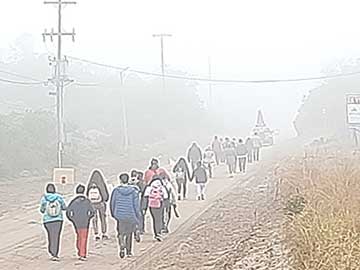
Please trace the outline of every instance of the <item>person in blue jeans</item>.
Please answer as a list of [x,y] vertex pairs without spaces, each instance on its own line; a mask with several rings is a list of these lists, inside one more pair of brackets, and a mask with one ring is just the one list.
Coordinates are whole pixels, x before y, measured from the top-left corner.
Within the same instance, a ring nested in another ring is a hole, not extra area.
[[59,252],[60,240],[63,223],[63,211],[66,210],[66,205],[63,198],[60,194],[56,193],[56,188],[54,184],[49,183],[46,187],[46,193],[42,196],[40,204],[40,211],[43,216],[43,224],[47,233],[48,243],[48,251],[51,257],[50,259],[54,261],[59,261]]

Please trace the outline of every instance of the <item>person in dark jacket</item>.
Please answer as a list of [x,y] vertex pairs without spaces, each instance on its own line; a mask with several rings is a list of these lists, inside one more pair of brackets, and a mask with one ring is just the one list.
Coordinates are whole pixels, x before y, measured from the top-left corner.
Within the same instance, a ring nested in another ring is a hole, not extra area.
[[129,182],[129,175],[126,173],[119,175],[120,185],[113,190],[111,197],[110,204],[110,208],[112,217],[116,220],[117,224],[118,239],[120,248],[119,256],[123,259],[126,255],[128,256],[132,256],[132,239],[135,232],[140,223],[140,214],[139,195],[138,188],[128,184]]
[[95,212],[91,202],[84,194],[86,187],[80,184],[76,189],[76,196],[70,203],[67,209],[66,214],[68,218],[73,224],[76,232],[77,238],[76,246],[78,251],[79,260],[86,260],[87,254],[87,245],[90,221],[94,216]]
[[212,149],[215,155],[216,166],[217,165],[221,164],[220,163],[221,158],[222,154],[222,146],[220,141],[217,136],[215,136],[211,146],[212,146]]
[[252,138],[248,137],[245,143],[245,144],[247,148],[248,152],[248,162],[251,163],[253,162],[253,159],[254,147]]
[[197,186],[197,199],[200,200],[205,200],[205,193],[206,183],[208,182],[208,178],[206,170],[202,165],[201,161],[198,161],[196,169],[194,171],[190,181],[191,181],[194,179]]
[[236,148],[237,159],[238,161],[240,172],[241,173],[245,173],[246,171],[246,164],[248,152],[248,150],[242,139],[239,139],[239,141]]
[[59,261],[59,254],[60,238],[63,225],[63,211],[66,210],[66,206],[63,197],[59,194],[56,193],[56,188],[54,184],[50,183],[46,187],[46,192],[41,199],[40,207],[40,211],[43,215],[43,223],[47,233],[48,239],[48,251],[51,256],[51,260],[55,261]]
[[228,166],[228,170],[230,177],[233,177],[234,172],[235,174],[236,162],[236,153],[234,144],[231,142],[229,138],[226,138],[225,141],[224,151],[226,162],[226,163]]
[[93,221],[93,225],[95,236],[95,240],[97,241],[101,239],[99,233],[99,229],[98,224],[100,219],[101,226],[102,238],[104,240],[108,240],[109,238],[107,235],[107,224],[106,205],[109,199],[109,194],[105,179],[101,171],[99,170],[94,170],[91,175],[88,182],[86,195],[92,203],[92,205],[95,211],[95,215]]
[[181,195],[184,200],[186,199],[187,189],[187,183],[190,178],[190,174],[188,165],[185,159],[186,158],[181,157],[175,165],[173,169],[173,173],[175,174],[175,179],[177,184],[178,200],[181,200]]
[[202,161],[202,152],[200,148],[197,144],[198,143],[194,142],[193,143],[189,149],[188,148],[187,157],[188,161],[191,165],[193,172],[195,168],[198,161]]

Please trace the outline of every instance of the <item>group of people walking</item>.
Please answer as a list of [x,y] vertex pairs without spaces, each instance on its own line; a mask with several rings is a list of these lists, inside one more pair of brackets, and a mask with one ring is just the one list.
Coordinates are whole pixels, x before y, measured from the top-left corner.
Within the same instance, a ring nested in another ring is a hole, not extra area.
[[256,162],[260,160],[260,150],[262,146],[260,138],[256,132],[253,136],[249,137],[244,141],[240,139],[225,137],[225,139],[219,138],[216,135],[212,143],[212,147],[215,157],[215,161],[218,166],[221,162],[226,163],[230,177],[233,177],[236,172],[238,167],[240,173],[246,173],[247,162],[248,163]]
[[213,166],[222,162],[227,163],[230,174],[234,174],[238,163],[241,172],[245,172],[247,161],[259,160],[259,143],[255,137],[247,139],[245,143],[240,139],[238,141],[227,138],[223,141],[216,136],[213,141],[203,152],[195,141],[187,151],[187,158],[181,157],[172,168],[173,178],[165,168],[160,167],[159,160],[153,158],[150,162],[150,166],[145,172],[133,170],[129,173],[121,173],[118,177],[119,184],[110,192],[103,173],[99,170],[94,170],[91,174],[87,186],[80,184],[75,188],[75,196],[67,206],[63,196],[57,193],[55,185],[51,183],[47,184],[45,193],[41,199],[40,210],[43,216],[43,224],[47,233],[48,245],[48,251],[53,261],[58,261],[61,236],[64,220],[64,212],[68,220],[73,224],[76,236],[76,247],[79,260],[85,261],[87,257],[87,250],[90,224],[92,224],[96,241],[109,240],[108,231],[107,208],[109,207],[112,218],[115,220],[119,247],[119,254],[120,258],[133,255],[133,238],[137,242],[141,242],[141,235],[145,233],[145,216],[149,212],[152,218],[152,227],[155,240],[161,242],[164,234],[169,234],[169,225],[173,214],[178,217],[177,201],[187,199],[188,183],[194,181],[196,185],[196,200],[206,200],[206,185],[213,176]]

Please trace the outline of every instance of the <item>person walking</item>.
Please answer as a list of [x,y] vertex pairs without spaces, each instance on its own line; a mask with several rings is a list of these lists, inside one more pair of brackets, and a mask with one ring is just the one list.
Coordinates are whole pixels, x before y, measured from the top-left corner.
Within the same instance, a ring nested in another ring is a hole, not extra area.
[[217,136],[215,136],[211,146],[215,156],[215,159],[216,165],[219,165],[220,163],[222,152],[222,148],[221,143]]
[[107,213],[106,215],[107,207],[107,203],[109,199],[109,194],[105,179],[101,171],[96,169],[92,173],[90,177],[88,182],[86,195],[90,200],[95,211],[95,215],[93,219],[93,227],[95,235],[95,240],[98,241],[101,239],[99,233],[99,229],[98,225],[100,220],[101,227],[102,239],[107,241],[109,238],[107,235]]
[[260,150],[262,146],[261,142],[261,138],[259,137],[258,133],[254,133],[254,135],[252,139],[253,143],[253,148],[254,160],[255,162],[259,161],[260,157]]
[[233,177],[234,172],[235,174],[236,160],[236,154],[235,150],[234,145],[230,140],[231,139],[227,138],[225,140],[224,154],[225,154],[226,163],[228,167],[228,170],[230,177]]
[[242,139],[239,139],[236,149],[237,159],[237,163],[238,161],[240,173],[245,173],[246,171],[246,164],[247,160],[248,150]]
[[163,184],[166,190],[166,192],[168,196],[164,196],[163,211],[163,225],[162,232],[166,234],[169,233],[169,225],[172,215],[172,208],[176,208],[176,194],[174,186],[170,179],[168,178],[164,175],[159,175],[162,179]]
[[253,161],[254,150],[252,138],[248,137],[245,143],[248,153],[248,163],[252,163]]
[[40,211],[43,216],[43,225],[47,233],[48,247],[48,252],[52,261],[59,261],[59,250],[61,233],[63,225],[63,211],[66,210],[66,205],[63,198],[60,194],[56,193],[56,188],[54,184],[50,183],[47,184],[45,194],[42,196],[40,204]]
[[150,163],[150,165],[148,169],[145,173],[144,180],[146,184],[149,184],[152,180],[155,175],[159,175],[162,173],[166,175],[168,176],[166,177],[170,177],[168,173],[165,169],[160,167],[159,160],[155,158],[153,158]]
[[139,223],[134,234],[134,237],[137,243],[141,241],[140,235],[144,233],[143,231],[144,225],[144,218],[143,213],[141,209],[141,200],[142,194],[145,188],[145,186],[144,182],[140,180],[142,178],[139,178],[141,172],[135,171],[137,170],[132,170],[130,173],[130,179],[128,184],[131,186],[135,187],[137,189],[139,196],[139,212],[140,214]]
[[200,148],[197,144],[198,143],[194,142],[193,143],[190,147],[187,152],[187,157],[188,161],[191,165],[192,170],[193,172],[196,167],[196,165],[198,161],[202,161],[202,152]]
[[208,146],[205,150],[204,152],[203,163],[204,167],[207,169],[209,178],[212,178],[213,176],[213,168],[212,168],[214,163],[216,163],[216,161],[214,161],[215,156],[214,152],[211,147],[212,146]]
[[197,187],[197,200],[205,200],[205,191],[206,185],[208,181],[208,178],[206,170],[202,165],[202,164],[199,160],[198,162],[191,178],[191,181],[195,179],[195,183]]
[[78,253],[79,260],[85,261],[87,256],[87,251],[88,235],[89,231],[90,221],[95,215],[95,211],[90,200],[84,195],[86,190],[85,186],[80,184],[76,189],[76,196],[70,203],[67,209],[66,213],[67,217],[72,223],[74,227],[77,236],[76,245]]
[[190,178],[190,174],[188,165],[185,159],[186,158],[181,157],[175,165],[173,169],[173,173],[175,174],[175,178],[177,185],[178,196],[178,200],[181,200],[181,196],[184,200],[186,199],[187,191],[187,183]]
[[124,258],[126,256],[133,256],[132,250],[133,234],[137,232],[137,229],[140,223],[140,206],[139,193],[138,188],[129,184],[129,176],[126,172],[119,175],[120,185],[113,190],[110,201],[110,208],[112,217],[116,220],[117,225],[118,239],[120,249],[119,254],[120,258]]
[[168,194],[160,176],[156,174],[145,190],[144,196],[147,198],[149,211],[152,217],[153,223],[154,239],[160,242],[162,241],[161,233],[163,225],[163,214],[164,200],[168,198]]

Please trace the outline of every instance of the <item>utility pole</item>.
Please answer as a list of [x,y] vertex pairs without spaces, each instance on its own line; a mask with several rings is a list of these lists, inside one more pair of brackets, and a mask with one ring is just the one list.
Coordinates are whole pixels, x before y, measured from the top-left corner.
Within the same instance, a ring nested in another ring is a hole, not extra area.
[[57,38],[57,56],[55,60],[56,64],[54,77],[52,80],[56,87],[57,127],[57,158],[58,168],[62,168],[63,166],[64,140],[65,142],[64,125],[63,119],[64,117],[64,102],[63,104],[64,94],[63,92],[64,88],[64,83],[68,82],[63,73],[62,68],[64,65],[66,60],[62,56],[62,36],[71,36],[74,43],[75,39],[75,32],[74,28],[71,33],[67,32],[62,32],[62,10],[65,5],[72,4],[76,4],[76,1],[67,1],[60,0],[56,1],[45,1],[44,4],[48,4],[57,5],[58,13],[58,20],[57,31],[55,33],[53,27],[50,33],[45,30],[43,34],[42,33],[44,42],[46,41],[46,37],[50,37],[52,43],[55,35]]
[[123,125],[124,141],[124,150],[126,151],[128,150],[129,142],[129,138],[127,122],[127,114],[125,97],[124,84],[124,72],[128,70],[129,68],[130,67],[125,67],[120,73],[121,84],[122,90],[121,98],[122,110],[122,114],[123,122],[122,120]]
[[212,71],[211,62],[211,58],[209,55],[208,60],[208,70],[209,86],[209,93],[208,91],[209,98],[208,96],[209,100],[209,108],[212,108],[213,106],[213,94],[211,81],[212,77]]
[[160,37],[161,51],[161,68],[162,72],[163,88],[165,85],[165,69],[164,52],[164,37],[172,37],[172,35],[170,34],[153,34],[153,37],[156,38]]

